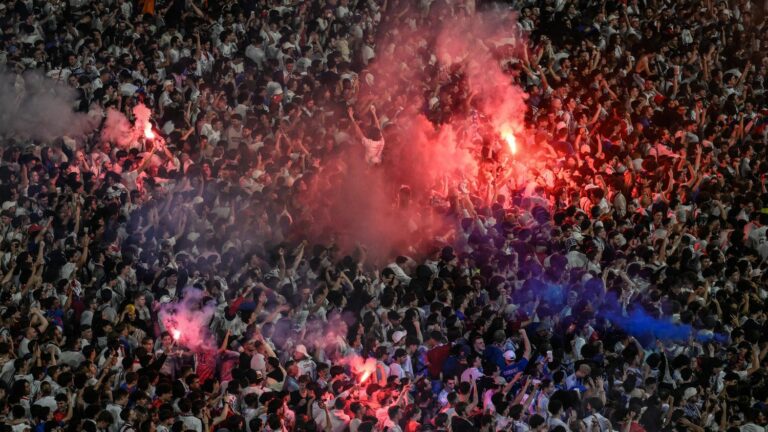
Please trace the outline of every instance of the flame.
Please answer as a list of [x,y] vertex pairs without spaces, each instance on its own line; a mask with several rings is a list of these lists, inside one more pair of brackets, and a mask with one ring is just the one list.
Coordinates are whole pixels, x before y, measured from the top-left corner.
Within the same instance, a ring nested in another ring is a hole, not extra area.
[[178,341],[182,333],[177,329],[173,329],[171,333],[174,340]]
[[517,153],[517,145],[515,135],[510,132],[503,132],[502,137],[505,141],[511,153],[514,155]]
[[364,384],[366,381],[370,376],[372,372],[373,371],[367,370],[361,375],[360,380],[360,384]]
[[155,138],[155,134],[152,130],[152,125],[148,121],[145,125],[144,130],[144,135],[146,139],[150,139],[151,140]]

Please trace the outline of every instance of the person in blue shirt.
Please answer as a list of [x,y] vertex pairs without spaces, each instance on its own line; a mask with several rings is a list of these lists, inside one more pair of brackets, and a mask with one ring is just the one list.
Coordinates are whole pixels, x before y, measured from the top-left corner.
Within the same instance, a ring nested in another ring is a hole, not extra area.
[[501,369],[501,375],[505,378],[507,382],[511,381],[518,372],[523,372],[526,368],[530,359],[531,353],[531,345],[526,332],[524,329],[520,329],[520,334],[522,338],[524,346],[524,353],[522,358],[518,361],[516,361],[516,353],[512,350],[505,351],[503,355],[505,364]]
[[504,330],[497,330],[493,335],[494,340],[492,345],[486,347],[483,337],[479,335],[474,338],[473,347],[476,353],[481,354],[485,361],[493,362],[495,364],[501,369],[505,366],[503,355],[504,351],[503,348],[506,342],[506,335]]
[[581,364],[575,372],[566,378],[566,384],[567,390],[578,390],[579,392],[583,392],[586,390],[585,383],[591,373],[591,369],[589,365],[585,364]]

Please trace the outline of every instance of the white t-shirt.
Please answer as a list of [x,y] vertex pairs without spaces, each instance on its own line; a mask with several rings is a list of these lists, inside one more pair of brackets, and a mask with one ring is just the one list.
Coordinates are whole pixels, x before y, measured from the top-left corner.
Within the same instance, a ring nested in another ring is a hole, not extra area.
[[183,415],[179,417],[184,425],[185,430],[191,430],[195,432],[203,432],[203,428],[202,421],[198,418],[191,415]]
[[381,158],[383,150],[385,143],[383,139],[375,141],[367,138],[368,137],[362,137],[362,143],[366,150],[365,158],[367,163],[376,165],[381,163],[382,159]]

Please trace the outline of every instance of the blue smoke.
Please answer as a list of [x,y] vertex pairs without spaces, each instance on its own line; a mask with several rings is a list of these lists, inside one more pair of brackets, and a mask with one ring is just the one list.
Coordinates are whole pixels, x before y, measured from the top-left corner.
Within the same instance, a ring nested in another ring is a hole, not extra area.
[[639,342],[645,346],[651,346],[657,339],[665,341],[685,342],[689,340],[692,335],[700,342],[714,341],[720,343],[727,343],[728,339],[727,335],[716,333],[712,335],[702,334],[698,333],[691,325],[685,324],[676,324],[667,319],[661,319],[653,317],[640,307],[636,307],[625,316],[620,313],[614,312],[603,314],[612,324],[620,328],[630,335],[635,337]]
[[619,313],[609,313],[605,315],[610,322],[623,330],[628,334],[634,337],[644,345],[650,345],[657,339],[668,341],[687,341],[695,330],[690,325],[682,324],[676,324],[664,319],[658,319],[650,315],[641,308],[634,308],[626,317]]
[[[675,324],[668,318],[656,318],[650,314],[639,304],[634,304],[629,306],[628,316],[624,316],[621,311],[622,307],[616,292],[612,291],[606,292],[601,279],[591,279],[583,285],[576,288],[580,300],[589,299],[596,311],[598,316],[605,318],[614,326],[634,337],[645,347],[652,347],[657,340],[680,342],[685,343],[693,336],[697,341],[704,343],[712,341],[722,344],[727,344],[729,340],[728,335],[719,333],[712,334],[702,333],[689,324]],[[513,301],[520,303],[524,302],[523,298],[532,298],[537,297],[554,310],[564,307],[570,290],[574,289],[573,284],[570,288],[557,284],[545,282],[535,278],[526,280],[518,291],[513,294]]]

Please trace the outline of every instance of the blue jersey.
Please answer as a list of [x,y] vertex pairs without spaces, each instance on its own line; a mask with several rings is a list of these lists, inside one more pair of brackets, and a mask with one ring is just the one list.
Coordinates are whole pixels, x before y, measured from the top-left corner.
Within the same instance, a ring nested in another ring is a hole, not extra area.
[[510,382],[518,372],[524,372],[528,364],[528,359],[523,358],[519,361],[505,366],[501,368],[501,375],[505,378],[507,382]]

